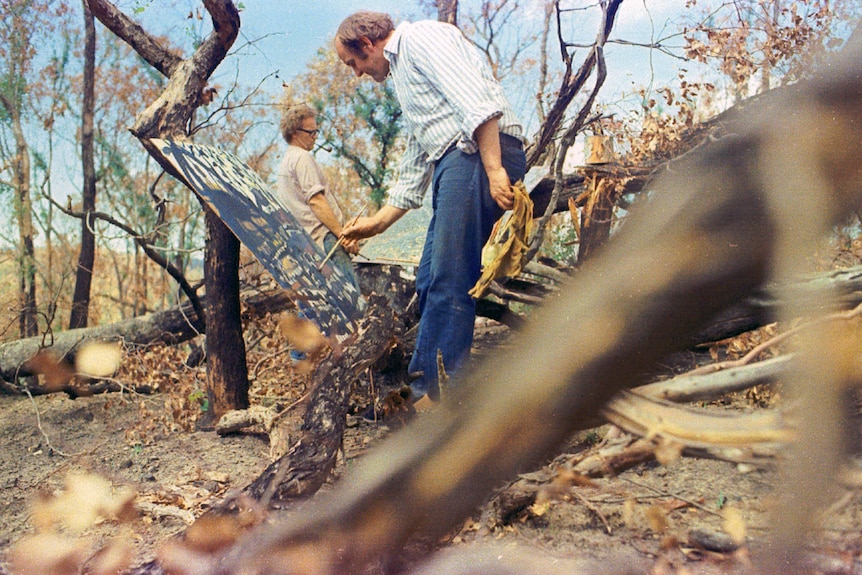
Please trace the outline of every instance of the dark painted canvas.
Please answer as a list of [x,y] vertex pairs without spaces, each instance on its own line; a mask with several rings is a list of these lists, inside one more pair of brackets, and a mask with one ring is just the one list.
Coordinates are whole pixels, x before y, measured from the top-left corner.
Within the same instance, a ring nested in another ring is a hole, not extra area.
[[325,255],[257,174],[234,155],[214,147],[166,140],[152,139],[154,143],[168,161],[182,174],[186,185],[207,203],[237,237],[256,257],[280,285],[290,292],[305,316],[316,324],[326,336],[343,336],[353,331],[364,307],[364,301],[357,287],[336,267],[329,262],[318,268]]

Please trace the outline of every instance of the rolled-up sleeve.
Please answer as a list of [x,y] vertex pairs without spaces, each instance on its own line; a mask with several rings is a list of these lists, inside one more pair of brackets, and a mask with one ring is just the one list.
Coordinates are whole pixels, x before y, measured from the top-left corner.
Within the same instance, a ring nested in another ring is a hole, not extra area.
[[326,184],[318,166],[309,152],[301,155],[296,164],[296,174],[297,182],[303,196],[306,201],[316,194],[326,190]]

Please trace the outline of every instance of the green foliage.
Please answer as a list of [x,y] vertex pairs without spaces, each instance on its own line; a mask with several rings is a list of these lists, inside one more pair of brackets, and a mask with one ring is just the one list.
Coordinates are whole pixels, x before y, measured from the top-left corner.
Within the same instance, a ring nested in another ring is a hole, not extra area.
[[140,15],[144,13],[152,4],[154,0],[136,0],[132,10],[134,14]]
[[[341,140],[337,140],[329,134],[325,134],[326,145],[333,147],[336,157],[349,161],[362,180],[370,189],[370,198],[377,207],[381,206],[385,199],[385,193],[392,173],[390,152],[395,146],[401,130],[401,110],[393,89],[388,82],[379,87],[362,86],[353,93],[352,110],[358,124],[367,126],[371,140],[376,144],[378,151],[377,158],[363,158]],[[321,102],[315,103],[321,113],[326,113]]]
[[189,402],[193,404],[197,403],[200,407],[200,411],[204,412],[208,412],[209,406],[208,399],[205,391],[198,389],[190,393],[188,397]]
[[393,175],[393,163],[401,150],[401,111],[393,88],[390,83],[377,84],[365,78],[357,78],[338,59],[330,45],[319,50],[314,60],[308,65],[309,71],[298,79],[295,92],[297,101],[305,101],[320,112],[321,145],[330,150],[336,161],[354,172],[358,182],[344,181],[336,188],[347,189],[360,185],[365,189],[365,195],[378,207],[382,205]]
[[589,446],[595,446],[602,440],[598,432],[594,430],[590,430],[584,438],[584,443]]
[[545,238],[540,249],[540,255],[549,258],[572,265],[576,262],[577,257],[578,241],[577,233],[571,223],[571,216],[567,213],[561,213],[553,216],[546,230]]

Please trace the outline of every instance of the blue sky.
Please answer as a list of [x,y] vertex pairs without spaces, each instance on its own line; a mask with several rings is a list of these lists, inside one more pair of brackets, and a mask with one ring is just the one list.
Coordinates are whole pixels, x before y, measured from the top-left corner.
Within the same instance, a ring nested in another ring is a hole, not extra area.
[[[243,49],[248,56],[244,61],[242,73],[246,78],[263,77],[278,70],[282,78],[288,79],[302,72],[319,47],[331,39],[339,23],[348,15],[359,9],[366,9],[387,12],[397,21],[424,17],[416,0],[367,0],[359,2],[342,0],[298,0],[275,2],[249,0],[243,3],[241,34],[246,41],[258,39],[254,45]],[[668,19],[679,15],[681,9],[679,0],[636,0],[623,3],[618,18],[615,35],[631,41],[646,42],[660,34]],[[627,64],[618,76],[639,76],[638,81],[646,77],[650,66],[647,50],[616,47],[611,49],[626,58]],[[597,22],[572,18],[576,24],[572,34],[585,42],[593,41]],[[522,1],[525,19],[535,19],[537,29],[541,14],[539,2]],[[658,61],[653,63],[666,73],[680,63],[654,54]],[[559,53],[555,42],[550,47],[553,58]],[[463,1],[464,6],[478,4],[473,1]],[[238,47],[244,42],[241,38],[234,47]]]
[[[233,48],[234,57],[222,64],[212,81],[224,85],[230,84],[237,72],[242,85],[253,86],[261,82],[266,93],[279,94],[282,81],[288,82],[303,71],[318,49],[332,39],[338,25],[345,17],[359,9],[387,12],[397,21],[425,18],[418,0],[236,0],[241,7],[241,33]],[[638,47],[611,45],[606,51],[609,75],[602,93],[605,98],[613,99],[637,86],[662,85],[673,79],[682,63],[657,52]],[[646,44],[667,34],[673,20],[678,19],[683,9],[679,0],[628,0],[621,5],[613,37]],[[175,4],[161,0],[119,0],[118,6],[130,14],[137,8],[144,27],[152,33],[164,32],[175,39],[182,38],[191,26],[197,26],[199,35],[209,33],[209,19],[189,20],[188,14],[202,11],[198,0],[180,0]],[[593,8],[570,13],[563,19],[567,26],[564,33],[567,40],[588,44],[595,39],[598,11],[590,0],[566,0],[564,6]],[[523,29],[535,32],[540,29],[543,0],[520,0],[519,18],[507,26],[507,30]],[[522,82],[523,94],[509,94],[515,106],[532,108],[532,95],[526,92],[527,85]],[[465,11],[475,11],[479,0],[461,0],[459,15],[463,23]],[[559,65],[559,48],[555,32],[549,43],[549,57]],[[575,55],[579,63],[583,55]]]
[[[287,81],[303,71],[318,49],[331,39],[339,23],[359,8],[387,12],[396,20],[413,20],[425,17],[417,0],[367,0],[358,2],[343,0],[299,0],[272,2],[245,0],[241,13],[241,36],[233,46],[242,56],[234,63],[225,63],[218,73],[232,79],[237,65],[241,83],[252,86],[263,80],[265,92],[278,93],[283,79]],[[609,76],[602,94],[607,98],[614,98],[636,87],[648,85],[654,81],[661,86],[676,77],[681,62],[654,51],[617,45],[608,47],[607,53]],[[631,0],[622,4],[613,36],[634,42],[647,43],[667,34],[670,21],[679,17],[681,9],[679,0]],[[576,13],[567,19],[572,27],[566,31],[567,39],[588,43],[594,40],[598,22],[595,18],[599,10],[593,9]],[[541,0],[521,0],[521,21],[512,24],[538,31],[542,15]],[[532,107],[532,94],[509,94],[515,106]],[[555,35],[549,45],[549,56],[559,61],[559,50]],[[474,0],[462,0],[462,12],[479,4]],[[587,5],[592,3],[569,1],[570,5]]]
[[274,2],[265,2],[261,0],[249,0],[244,2],[244,8],[241,13],[241,37],[234,46],[238,48],[244,39],[248,41],[257,39],[254,45],[242,49],[249,56],[243,64],[242,74],[245,79],[260,78],[277,71],[282,78],[289,79],[304,71],[306,63],[312,59],[318,49],[331,39],[341,21],[347,16],[360,9],[365,9],[386,12],[398,20],[420,16],[418,3],[402,0],[370,0],[362,2],[339,0],[297,0]]

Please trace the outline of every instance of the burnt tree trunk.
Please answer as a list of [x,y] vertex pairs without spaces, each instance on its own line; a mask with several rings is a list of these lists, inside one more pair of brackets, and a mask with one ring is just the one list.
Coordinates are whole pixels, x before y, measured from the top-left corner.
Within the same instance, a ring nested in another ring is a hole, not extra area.
[[[590,180],[592,187],[589,197],[581,212],[581,219],[578,258],[579,263],[583,262],[608,240],[613,222],[615,199],[614,185],[612,181],[604,180],[600,175],[596,174]],[[572,217],[576,217],[574,210],[572,210]]]
[[70,329],[87,327],[90,304],[91,289],[96,247],[94,229],[95,219],[92,215],[96,206],[96,178],[94,162],[94,139],[95,69],[96,32],[93,17],[86,0],[83,3],[85,26],[83,92],[81,139],[83,182],[82,200],[81,243],[76,274],[76,280],[69,325]]
[[[213,31],[199,46],[190,58],[183,60],[172,53],[106,0],[88,0],[95,16],[113,32],[127,43],[151,65],[169,78],[162,95],[138,116],[131,131],[164,169],[178,177],[175,170],[153,147],[150,138],[186,139],[194,112],[201,103],[203,91],[211,74],[224,58],[238,35],[240,20],[237,8],[231,0],[204,0],[204,4],[212,19]],[[216,359],[208,363],[207,383],[217,409],[247,407],[247,367],[238,310],[238,276],[239,244],[223,222],[207,211],[207,230],[210,240],[206,245],[207,275],[207,314],[208,354]]]
[[[15,341],[0,345],[0,378],[8,383],[34,374],[26,364],[41,348],[49,348],[58,357],[73,359],[76,351],[82,344],[91,341],[121,341],[130,346],[158,343],[175,344],[188,340],[205,331],[205,327],[189,304],[183,306],[103,326],[59,332],[49,341],[40,336]],[[725,310],[705,323],[690,339],[690,347],[725,339],[763,326],[775,320],[777,310],[784,304],[776,294],[777,286],[768,286]],[[357,271],[365,293],[386,293],[391,308],[408,330],[417,320],[416,311],[407,309],[412,293],[412,281],[400,276],[398,266],[362,265]],[[812,292],[829,287],[836,292],[837,309],[850,309],[862,303],[862,266],[815,275],[797,284],[797,290]],[[286,291],[278,287],[267,290],[257,289],[241,296],[247,315],[262,315],[292,308],[293,303]],[[36,394],[50,391],[39,387],[29,387],[30,392]],[[830,310],[816,309],[811,313],[820,313]],[[488,300],[480,300],[482,306]]]
[[205,259],[206,307],[207,327],[206,331],[207,363],[206,383],[209,408],[202,422],[205,426],[213,424],[226,412],[233,409],[246,409],[249,405],[249,386],[245,343],[243,339],[238,277],[240,243],[234,235],[210,208],[205,208],[207,236]]
[[448,23],[457,26],[457,20],[458,0],[436,0],[436,3],[438,11],[438,21]]
[[380,359],[392,344],[397,320],[383,297],[375,296],[369,299],[368,307],[357,331],[340,353],[333,352],[318,365],[312,378],[315,383],[304,418],[300,437],[291,447],[289,452],[268,466],[264,472],[243,491],[257,500],[269,499],[270,505],[313,495],[328,477],[335,464],[337,454],[341,447],[346,424],[345,419],[350,401],[351,388],[360,374]]

